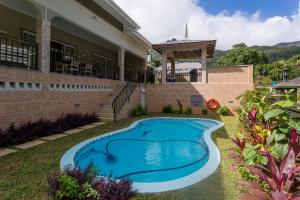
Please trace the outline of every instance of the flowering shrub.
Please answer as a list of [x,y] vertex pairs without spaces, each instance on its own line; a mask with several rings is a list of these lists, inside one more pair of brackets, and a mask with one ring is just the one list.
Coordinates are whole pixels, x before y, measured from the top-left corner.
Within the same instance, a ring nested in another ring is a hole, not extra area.
[[[291,118],[289,114],[289,109],[295,106],[295,102],[291,99],[293,91],[287,91],[283,94],[273,94],[260,89],[246,93],[241,102],[241,106],[238,110],[241,124],[239,133],[233,141],[238,147],[238,151],[244,163],[243,165],[249,168],[253,175],[259,178],[264,182],[269,185],[270,190],[269,194],[273,199],[280,200],[291,200],[300,199],[299,190],[298,174],[300,171],[300,167],[297,162],[300,150],[299,138],[300,128],[300,121],[296,119]],[[275,98],[280,99],[274,103]],[[250,101],[249,103],[245,99]]]
[[50,187],[50,194],[52,199],[59,200],[118,200],[128,200],[136,196],[137,191],[132,189],[132,181],[125,179],[120,180],[116,180],[109,178],[98,178],[98,171],[93,165],[89,165],[85,170],[81,170],[80,168],[71,166],[66,167],[62,172],[56,172],[55,174],[48,176],[48,183]]

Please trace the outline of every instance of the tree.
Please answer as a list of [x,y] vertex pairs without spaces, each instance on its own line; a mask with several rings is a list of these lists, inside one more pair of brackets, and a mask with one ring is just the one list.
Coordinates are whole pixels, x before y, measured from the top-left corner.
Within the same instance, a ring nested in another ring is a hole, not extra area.
[[258,50],[251,48],[247,47],[247,45],[243,43],[241,43],[233,46],[233,48],[224,55],[226,56],[221,57],[218,62],[219,65],[234,65],[251,64],[256,65],[260,64],[264,64],[268,63],[268,60],[265,54],[262,52]]
[[300,55],[296,56],[295,56],[287,60],[283,60],[272,62],[274,63],[260,65],[256,66],[255,73],[255,77],[267,77],[272,81],[282,81],[283,79],[283,71],[284,69],[288,69],[289,71],[288,75],[288,79],[293,79],[299,76],[300,74],[299,68],[300,66]]

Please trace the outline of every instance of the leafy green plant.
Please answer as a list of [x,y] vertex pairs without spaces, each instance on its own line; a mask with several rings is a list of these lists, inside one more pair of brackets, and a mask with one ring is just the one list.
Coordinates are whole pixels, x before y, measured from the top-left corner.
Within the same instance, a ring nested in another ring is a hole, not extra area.
[[191,107],[187,107],[185,111],[184,112],[185,115],[191,115],[192,113],[192,108]]
[[207,115],[208,113],[208,112],[207,108],[202,108],[202,114]]
[[218,109],[218,113],[223,116],[228,116],[230,113],[230,109],[226,106],[220,106]]
[[288,150],[288,140],[290,136],[291,131],[293,128],[300,132],[300,121],[295,119],[291,118],[289,114],[289,108],[293,107],[296,103],[292,100],[293,96],[290,94],[294,91],[292,90],[286,92],[283,94],[277,94],[272,96],[279,97],[281,100],[274,103],[270,106],[272,109],[264,114],[264,119],[268,124],[272,124],[273,126],[272,130],[272,134],[268,136],[267,141],[267,145],[272,146],[271,150],[273,150],[272,152],[277,154],[279,159],[283,159],[283,157],[287,154]]
[[132,111],[131,115],[135,117],[139,117],[143,115],[147,115],[148,113],[147,114],[147,109],[140,105],[139,105],[135,107]]
[[165,113],[169,114],[173,112],[173,109],[171,105],[169,104],[167,105],[162,108],[162,112]]
[[58,179],[59,189],[56,195],[56,198],[59,199],[63,200],[66,199],[74,199],[79,198],[77,199],[82,199],[82,196],[80,191],[80,187],[76,179],[70,176],[69,176],[65,173],[63,173]]
[[263,165],[267,165],[267,158],[261,154],[261,153],[257,151],[256,147],[254,147],[248,144],[243,150],[243,156],[247,165],[253,165],[258,164],[258,163]]
[[101,200],[99,199],[114,200],[119,199],[125,200],[129,200],[137,195],[137,191],[132,188],[132,183],[129,179],[125,179],[115,180],[111,178],[106,178],[98,177],[98,171],[95,166],[91,164],[87,168],[83,170],[78,167],[68,166],[61,172],[57,172],[53,175],[48,176],[48,183],[50,187],[50,194],[53,199],[66,200]]

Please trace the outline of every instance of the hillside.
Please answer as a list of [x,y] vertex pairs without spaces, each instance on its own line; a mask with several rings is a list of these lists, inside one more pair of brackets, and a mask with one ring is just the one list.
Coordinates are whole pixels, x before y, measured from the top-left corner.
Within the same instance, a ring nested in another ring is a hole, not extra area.
[[[253,46],[250,48],[254,48],[258,50],[263,51],[266,55],[270,63],[271,62],[279,60],[285,60],[294,56],[300,54],[300,41],[296,41],[294,42],[289,42],[279,43],[273,46]],[[215,55],[213,59],[209,59],[208,64],[209,65],[216,65],[218,59],[226,54],[227,51],[216,50],[215,53]]]

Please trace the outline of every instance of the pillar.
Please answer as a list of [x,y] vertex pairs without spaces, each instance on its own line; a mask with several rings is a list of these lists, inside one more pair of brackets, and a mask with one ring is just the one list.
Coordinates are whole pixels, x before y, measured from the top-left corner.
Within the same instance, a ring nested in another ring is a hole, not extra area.
[[161,74],[162,84],[165,84],[166,83],[167,73],[167,55],[166,51],[163,51],[162,54],[162,69]]
[[39,18],[41,19],[37,19],[36,26],[37,39],[38,47],[38,65],[41,72],[45,73],[49,73],[50,71],[50,51],[51,31],[51,20],[50,20],[43,18]]
[[202,76],[202,83],[206,83],[204,84],[208,83],[207,78],[207,71],[206,62],[207,52],[206,47],[203,47],[201,51],[201,60],[202,74],[201,72]]
[[125,50],[124,48],[120,48],[118,52],[118,59],[119,71],[120,81],[124,82],[124,77],[125,71],[124,73],[125,65]]
[[148,82],[147,81],[147,61],[146,58],[143,62],[144,72],[144,83]]
[[175,59],[173,59],[175,58],[171,59],[171,78],[173,78],[174,80],[175,76]]

